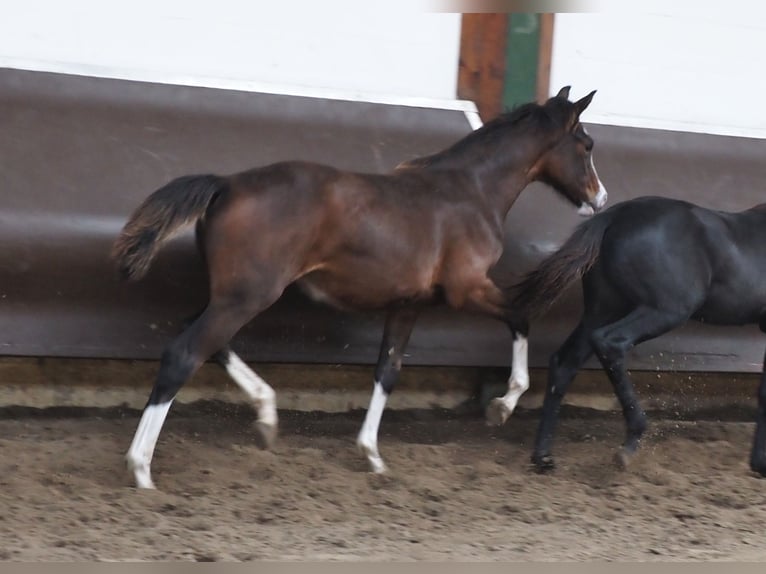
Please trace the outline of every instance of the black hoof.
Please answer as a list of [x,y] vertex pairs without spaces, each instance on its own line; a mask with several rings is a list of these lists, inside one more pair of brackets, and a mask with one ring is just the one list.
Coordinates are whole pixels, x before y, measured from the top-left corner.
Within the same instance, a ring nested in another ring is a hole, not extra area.
[[550,455],[533,455],[532,460],[536,472],[540,474],[552,473],[555,469],[555,463],[553,457]]
[[756,473],[760,475],[761,478],[766,478],[766,462],[759,462],[751,461],[750,466],[751,470]]

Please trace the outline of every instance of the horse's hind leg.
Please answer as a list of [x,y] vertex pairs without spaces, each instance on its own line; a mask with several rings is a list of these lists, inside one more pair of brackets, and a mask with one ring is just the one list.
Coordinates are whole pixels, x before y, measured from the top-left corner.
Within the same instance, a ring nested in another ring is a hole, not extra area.
[[372,472],[377,473],[385,473],[386,467],[379,453],[377,442],[379,426],[386,402],[398,378],[403,354],[418,315],[418,310],[413,307],[402,307],[389,311],[387,316],[378,360],[375,373],[374,389],[369,407],[357,439],[357,445],[367,458]]
[[278,420],[276,406],[276,394],[272,387],[248,367],[246,363],[227,346],[215,354],[214,358],[227,372],[234,381],[247,395],[255,406],[258,416],[257,426],[264,448],[271,448],[276,438]]
[[537,434],[532,461],[539,472],[550,471],[555,467],[551,451],[555,428],[561,403],[568,389],[580,368],[593,353],[588,330],[582,320],[564,343],[551,357],[549,364],[548,384],[545,394],[542,414]]
[[211,302],[205,311],[169,345],[162,356],[156,381],[126,457],[129,470],[133,473],[137,487],[143,488],[153,488],[150,467],[155,446],[169,409],[178,391],[207,358],[224,347],[243,324],[273,301],[276,297],[266,303],[257,305],[240,299],[237,303],[225,302]]
[[690,315],[685,313],[660,311],[652,308],[640,306],[621,319],[604,327],[594,330],[591,339],[594,349],[612,384],[616,395],[621,405],[626,423],[626,439],[616,459],[621,466],[626,466],[639,447],[640,440],[646,428],[646,416],[638,402],[625,365],[625,355],[636,344],[656,337],[683,323]]

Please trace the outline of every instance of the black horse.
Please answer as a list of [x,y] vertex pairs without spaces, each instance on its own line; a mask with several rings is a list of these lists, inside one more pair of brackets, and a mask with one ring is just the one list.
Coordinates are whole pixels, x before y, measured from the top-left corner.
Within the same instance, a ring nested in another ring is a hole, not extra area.
[[530,103],[497,118],[440,153],[410,161],[388,174],[355,173],[306,162],[283,162],[228,176],[205,175],[180,177],[151,194],[133,213],[114,245],[113,255],[124,277],[137,279],[145,274],[161,245],[184,227],[196,225],[198,246],[207,266],[211,293],[207,307],[165,350],[156,382],[126,458],[138,487],[153,487],[149,465],[166,415],[179,389],[209,357],[214,356],[257,406],[260,431],[269,444],[277,428],[276,392],[229,349],[228,343],[243,325],[275,302],[289,284],[298,283],[311,297],[343,309],[386,309],[387,314],[371,402],[357,441],[375,473],[386,470],[376,442],[383,409],[398,377],[405,346],[422,307],[439,301],[504,320],[514,334],[513,365],[508,392],[495,410],[506,417],[527,387],[526,358],[527,327],[508,307],[509,295],[487,276],[502,254],[504,219],[520,193],[532,180],[547,183],[586,215],[602,207],[608,198],[591,159],[593,142],[578,119],[595,92],[575,102],[568,101],[568,86],[544,104]]
[[[560,404],[578,370],[594,352],[607,374],[622,407],[627,427],[626,439],[617,459],[624,466],[636,451],[646,427],[646,417],[638,403],[625,364],[626,352],[636,344],[659,336],[691,319],[719,325],[759,324],[761,330],[766,333],[766,203],[738,213],[714,211],[683,201],[654,197],[644,197],[618,204],[580,225],[562,248],[548,258],[520,284],[514,303],[530,317],[543,313],[567,285],[581,277],[584,295],[584,313],[578,325],[550,360],[549,377],[532,463],[542,472],[554,467],[551,447]],[[766,477],[766,370],[758,390],[757,424],[750,462],[753,471]]]

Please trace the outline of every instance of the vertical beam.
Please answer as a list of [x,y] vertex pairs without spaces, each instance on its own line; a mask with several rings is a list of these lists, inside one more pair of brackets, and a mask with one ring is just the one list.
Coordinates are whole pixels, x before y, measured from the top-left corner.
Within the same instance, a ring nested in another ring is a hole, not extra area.
[[540,14],[540,23],[539,46],[537,72],[537,81],[536,100],[541,103],[548,99],[551,92],[550,82],[554,26],[554,14],[550,13]]
[[513,13],[509,14],[508,39],[506,45],[506,72],[503,96],[503,104],[506,109],[511,109],[519,105],[537,99],[537,76],[540,39],[540,19],[539,14]]
[[460,58],[458,74],[458,98],[475,101],[483,122],[489,121],[503,111],[503,96],[506,68],[506,46],[508,34],[508,14],[476,13],[462,15]]
[[506,109],[532,100],[543,101],[548,98],[552,50],[554,14],[496,13],[472,13],[462,15],[460,60],[458,74],[458,97],[471,100],[476,103],[483,121],[488,121]]

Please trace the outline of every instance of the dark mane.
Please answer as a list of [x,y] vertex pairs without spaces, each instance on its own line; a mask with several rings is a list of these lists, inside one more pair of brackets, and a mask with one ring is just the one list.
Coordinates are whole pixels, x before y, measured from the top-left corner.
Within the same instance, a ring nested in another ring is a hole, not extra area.
[[462,157],[471,162],[476,153],[483,154],[486,147],[496,147],[499,139],[509,137],[509,130],[513,129],[516,135],[525,134],[531,132],[547,132],[555,123],[554,118],[550,113],[547,107],[536,103],[527,103],[499,115],[447,149],[431,155],[412,159],[400,164],[398,168],[421,168],[426,167],[439,168],[443,163],[455,168],[457,159]]

